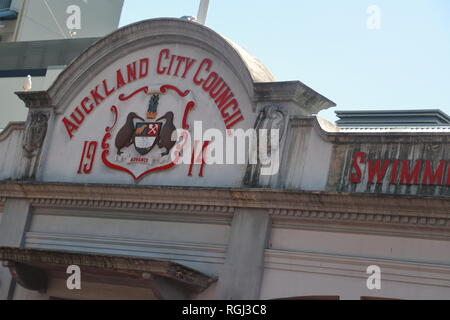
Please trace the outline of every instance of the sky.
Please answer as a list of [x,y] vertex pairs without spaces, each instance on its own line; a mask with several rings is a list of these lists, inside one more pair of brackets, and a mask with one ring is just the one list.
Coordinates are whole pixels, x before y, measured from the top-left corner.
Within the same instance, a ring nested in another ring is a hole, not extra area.
[[[323,112],[319,115],[331,120],[336,120],[334,110],[413,109],[440,109],[450,115],[450,0],[308,0],[257,0],[211,0],[206,25],[217,32],[233,40],[263,62],[279,81],[299,80],[336,103],[337,107]],[[189,15],[196,16],[200,0],[125,0],[120,26],[146,19],[161,17],[179,17]]]

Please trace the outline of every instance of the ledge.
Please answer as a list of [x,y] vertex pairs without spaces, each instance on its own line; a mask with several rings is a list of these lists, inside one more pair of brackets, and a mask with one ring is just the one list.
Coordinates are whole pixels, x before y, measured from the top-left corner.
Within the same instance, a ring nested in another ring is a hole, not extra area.
[[[125,256],[118,256],[98,254],[91,254],[63,251],[51,251],[47,250],[0,247],[0,261],[5,261],[8,268],[16,270],[18,266],[23,271],[22,275],[25,279],[18,279],[23,286],[32,290],[46,290],[47,275],[60,269],[65,270],[68,266],[75,265],[79,266],[83,270],[88,270],[91,278],[95,280],[96,274],[100,279],[102,275],[106,274],[111,278],[115,277],[122,278],[129,278],[144,282],[147,281],[152,281],[157,277],[170,280],[183,287],[179,290],[187,289],[188,291],[198,293],[209,287],[209,285],[217,280],[195,270],[170,261],[164,260],[148,259]],[[29,272],[42,275],[40,282],[35,278],[29,277]],[[20,276],[20,273],[14,272],[14,276]],[[40,284],[36,286],[36,282]]]
[[27,92],[15,92],[15,93],[21,100],[25,102],[25,106],[28,108],[51,108],[53,107],[51,98],[50,97],[47,91],[31,91]]
[[207,210],[217,208],[217,212],[233,212],[228,208],[252,208],[280,210],[285,209],[303,210],[340,211],[348,213],[374,213],[379,214],[395,212],[399,214],[415,214],[425,216],[435,216],[450,217],[450,197],[417,196],[405,195],[333,192],[317,191],[306,191],[262,189],[176,187],[163,187],[120,185],[53,183],[5,181],[0,183],[0,197],[7,198],[22,198],[32,201],[37,204],[49,205],[63,202],[77,206],[80,202],[86,206],[110,206],[115,205],[119,208],[140,209],[177,206],[183,206],[187,209],[205,205]]
[[315,130],[324,141],[337,144],[348,144],[352,143],[371,144],[401,143],[403,144],[426,143],[450,143],[450,132],[412,132],[408,133],[400,132],[372,132],[368,133],[362,132],[353,133],[343,132],[332,132],[324,130],[316,117],[314,116],[305,117],[297,116],[290,119],[291,127],[313,127]]
[[254,88],[255,93],[253,98],[257,102],[261,101],[274,102],[287,102],[285,101],[293,102],[301,107],[311,114],[316,114],[320,111],[326,109],[337,106],[336,104],[299,81],[289,81],[285,82],[275,82],[255,83]]
[[24,130],[25,128],[25,122],[9,122],[5,128],[1,131],[0,132],[0,142],[6,140],[12,133],[13,132],[17,130]]

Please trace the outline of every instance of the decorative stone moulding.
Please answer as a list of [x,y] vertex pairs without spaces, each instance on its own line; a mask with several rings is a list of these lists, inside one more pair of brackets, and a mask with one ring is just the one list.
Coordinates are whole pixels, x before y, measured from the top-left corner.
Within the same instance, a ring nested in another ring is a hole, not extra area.
[[206,213],[214,213],[227,215],[233,213],[235,208],[233,207],[221,206],[205,205],[183,204],[176,204],[151,202],[112,201],[106,200],[85,200],[63,199],[32,198],[30,201],[33,207],[42,208],[70,208],[109,209],[120,209],[143,210],[166,211],[172,212],[193,213],[203,214]]

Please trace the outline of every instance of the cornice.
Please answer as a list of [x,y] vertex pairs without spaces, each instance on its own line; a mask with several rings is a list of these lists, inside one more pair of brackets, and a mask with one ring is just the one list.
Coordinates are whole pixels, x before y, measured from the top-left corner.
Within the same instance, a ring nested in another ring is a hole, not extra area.
[[1,142],[7,139],[13,132],[17,130],[22,130],[22,132],[25,128],[25,122],[9,122],[2,132],[0,132],[0,142]]
[[329,132],[324,130],[315,116],[303,117],[297,116],[290,119],[290,124],[292,128],[305,127],[313,127],[314,129],[324,141],[336,144],[348,144],[352,143],[369,144],[379,144],[396,143],[407,144],[430,143],[450,143],[450,132],[414,132],[406,133],[396,132],[364,133],[360,132],[356,133],[340,132]]
[[90,208],[146,210],[161,210],[230,215],[238,208],[267,209],[274,218],[305,220],[311,219],[332,222],[384,224],[396,225],[405,224],[417,226],[429,226],[441,228],[450,228],[450,198],[438,197],[324,192],[315,192],[257,189],[247,189],[176,187],[144,187],[112,185],[90,185],[59,183],[14,182],[0,182],[0,198],[20,198],[29,200],[34,207]]
[[47,108],[53,108],[53,105],[52,100],[49,95],[47,91],[32,91],[28,92],[15,92],[15,93],[21,100],[25,102],[25,106],[28,108],[32,109]]
[[38,249],[31,249],[0,247],[0,260],[9,262],[43,266],[61,266],[76,265],[82,267],[118,272],[128,276],[143,279],[149,279],[146,275],[148,273],[170,279],[191,287],[197,292],[200,292],[207,288],[216,279],[191,268],[170,261],[126,256],[81,253],[65,251],[54,251]]
[[70,64],[57,78],[48,91],[53,101],[58,107],[56,111],[59,115],[65,111],[64,101],[70,101],[78,91],[88,83],[91,75],[99,72],[108,66],[117,59],[130,53],[147,47],[170,43],[194,45],[216,56],[227,65],[242,83],[246,90],[249,97],[253,96],[253,80],[252,75],[244,60],[232,45],[221,36],[212,30],[199,24],[180,19],[162,18],[146,20],[129,25],[114,32],[96,42]]
[[254,90],[255,92],[254,97],[254,101],[259,102],[259,101],[270,102],[282,102],[291,101],[305,109],[310,113],[317,113],[321,110],[337,106],[336,104],[299,81],[288,81],[286,82],[267,82],[255,83]]
[[[450,215],[447,217],[427,217],[418,213],[418,214],[405,215],[393,213],[389,214],[384,213],[380,214],[354,213],[350,213],[343,211],[330,212],[323,210],[324,211],[271,209],[269,212],[276,226],[287,227],[292,228],[300,224],[302,229],[319,225],[323,228],[331,230],[343,230],[358,233],[376,230],[380,228],[401,231],[402,235],[406,232],[411,236],[415,237],[419,235],[423,236],[420,230],[441,231],[446,233],[450,233]],[[431,237],[436,237],[436,235],[427,235]]]
[[156,201],[155,202],[123,201],[99,200],[87,200],[65,199],[57,199],[33,198],[29,201],[34,208],[48,208],[52,209],[57,208],[65,208],[70,209],[77,208],[81,210],[93,209],[104,210],[122,210],[126,209],[128,211],[151,211],[177,213],[185,213],[191,215],[209,215],[232,216],[235,209],[234,207],[222,206],[206,205],[165,203]]

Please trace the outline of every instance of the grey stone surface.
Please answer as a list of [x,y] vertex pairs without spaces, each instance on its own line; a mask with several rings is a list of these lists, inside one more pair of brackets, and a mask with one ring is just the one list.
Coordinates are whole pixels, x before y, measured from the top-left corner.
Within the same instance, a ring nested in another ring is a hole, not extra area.
[[230,242],[227,251],[225,264],[219,277],[217,295],[217,299],[232,300],[259,299],[262,278],[264,271],[264,254],[269,236],[270,232],[270,218],[268,212],[263,210],[245,209],[238,209],[234,216],[230,238]]
[[[29,223],[30,215],[30,205],[27,200],[12,199],[8,199],[5,205],[3,218],[0,225],[0,247],[22,247],[25,233]],[[0,300],[10,299],[12,296],[14,288],[14,283],[8,269],[0,266]]]

